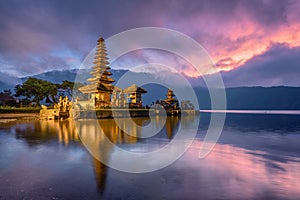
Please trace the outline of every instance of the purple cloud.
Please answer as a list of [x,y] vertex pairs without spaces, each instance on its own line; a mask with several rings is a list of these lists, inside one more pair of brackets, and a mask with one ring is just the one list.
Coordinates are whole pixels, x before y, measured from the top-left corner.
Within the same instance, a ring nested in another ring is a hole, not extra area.
[[[76,68],[80,62],[96,44],[96,39],[101,35],[106,38],[125,30],[138,27],[149,26],[156,26],[174,29],[187,34],[195,39],[207,49],[219,69],[229,70],[250,65],[252,59],[256,59],[260,55],[264,55],[274,43],[285,43],[292,48],[300,47],[300,16],[299,12],[300,2],[296,0],[280,1],[257,0],[253,1],[242,0],[238,1],[224,1],[220,0],[214,1],[207,0],[199,1],[195,0],[187,1],[161,1],[157,0],[143,1],[135,0],[124,3],[117,1],[60,1],[56,0],[50,1],[23,1],[12,0],[0,3],[0,59],[1,65],[0,72],[8,73],[21,76],[28,75],[54,69],[65,69]],[[188,66],[177,60],[177,64],[182,71],[189,70]],[[153,58],[154,54],[141,55],[147,62]]]

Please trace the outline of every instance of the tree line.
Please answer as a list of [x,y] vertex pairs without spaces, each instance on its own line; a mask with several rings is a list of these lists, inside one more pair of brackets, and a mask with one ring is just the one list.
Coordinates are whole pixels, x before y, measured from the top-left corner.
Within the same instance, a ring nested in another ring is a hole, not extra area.
[[15,93],[16,94],[12,95],[10,91],[5,91],[0,95],[5,96],[17,97],[18,98],[16,102],[16,104],[27,105],[31,105],[40,106],[41,101],[45,101],[48,104],[53,104],[59,101],[59,96],[66,96],[72,97],[72,94],[73,88],[78,88],[84,85],[81,83],[73,82],[66,80],[64,80],[61,84],[53,83],[49,81],[44,80],[31,77],[24,82],[24,83],[16,85],[15,88]]

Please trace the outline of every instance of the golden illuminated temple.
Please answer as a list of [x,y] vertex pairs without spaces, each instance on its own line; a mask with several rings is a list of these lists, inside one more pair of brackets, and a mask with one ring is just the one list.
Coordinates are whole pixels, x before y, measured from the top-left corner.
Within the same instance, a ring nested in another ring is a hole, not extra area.
[[[97,42],[97,46],[91,73],[92,77],[86,80],[91,83],[78,89],[87,96],[87,101],[90,101],[95,108],[110,108],[108,107],[120,108],[129,106],[131,108],[143,108],[142,99],[142,94],[147,93],[146,90],[134,84],[124,89],[112,85],[115,80],[110,77],[112,74],[109,70],[111,69],[109,65],[108,57],[105,43],[104,38],[100,37]],[[87,104],[87,102],[80,102],[83,103]]]

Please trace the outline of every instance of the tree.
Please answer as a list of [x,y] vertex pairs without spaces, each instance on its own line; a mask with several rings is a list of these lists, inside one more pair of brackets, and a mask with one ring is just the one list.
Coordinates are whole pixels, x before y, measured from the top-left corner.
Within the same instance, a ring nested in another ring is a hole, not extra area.
[[56,85],[50,82],[43,80],[35,78],[30,77],[22,84],[17,85],[15,88],[16,93],[15,96],[18,97],[25,97],[36,103],[36,105],[40,105],[40,101],[46,98],[51,99],[53,100],[51,101],[55,101],[55,97],[57,93],[57,89]]
[[67,95],[71,97],[73,94],[73,89],[79,90],[77,89],[83,86],[85,86],[81,83],[68,81],[69,80],[65,80],[61,83],[63,84],[58,84],[56,85],[58,89],[64,90],[62,91],[67,94]]

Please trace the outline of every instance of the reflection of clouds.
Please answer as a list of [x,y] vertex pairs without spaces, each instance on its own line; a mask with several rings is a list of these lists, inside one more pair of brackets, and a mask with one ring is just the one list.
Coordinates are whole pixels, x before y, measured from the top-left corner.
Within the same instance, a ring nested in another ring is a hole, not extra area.
[[[201,177],[198,178],[204,179],[208,185],[215,185],[218,187],[224,188],[224,195],[232,198],[236,198],[236,195],[243,195],[242,198],[255,198],[266,195],[266,193],[271,192],[270,195],[294,198],[300,195],[300,190],[299,192],[300,185],[299,181],[300,177],[300,164],[299,166],[300,159],[296,158],[292,158],[285,162],[279,162],[275,160],[265,159],[267,153],[259,151],[252,151],[227,145],[217,144],[209,155],[204,159],[199,162],[191,162],[192,168],[197,168],[199,172],[204,171],[209,175],[200,173]],[[187,153],[187,157],[183,159],[193,160],[197,155],[201,145],[200,140],[195,140],[192,146]],[[194,175],[199,176],[199,173]],[[214,175],[210,174],[211,171]]]

